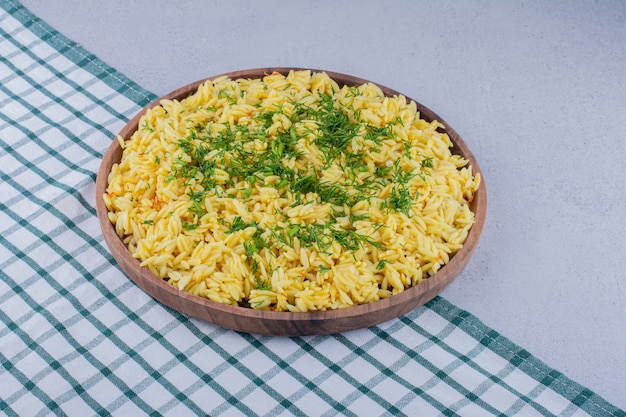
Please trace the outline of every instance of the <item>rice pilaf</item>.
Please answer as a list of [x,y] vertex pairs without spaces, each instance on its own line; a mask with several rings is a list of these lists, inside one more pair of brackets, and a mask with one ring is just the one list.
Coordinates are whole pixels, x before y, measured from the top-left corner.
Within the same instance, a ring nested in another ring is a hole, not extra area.
[[301,312],[334,309],[372,302],[396,294],[432,276],[462,247],[475,220],[469,204],[482,181],[464,158],[451,152],[452,143],[441,122],[421,119],[415,103],[402,96],[386,97],[374,83],[341,87],[324,72],[304,71],[268,74],[258,79],[233,79],[222,77],[202,83],[194,94],[182,100],[163,100],[141,118],[138,129],[127,142],[118,137],[123,148],[122,160],[111,169],[104,201],[117,233],[140,264],[179,289],[221,303],[268,310]]

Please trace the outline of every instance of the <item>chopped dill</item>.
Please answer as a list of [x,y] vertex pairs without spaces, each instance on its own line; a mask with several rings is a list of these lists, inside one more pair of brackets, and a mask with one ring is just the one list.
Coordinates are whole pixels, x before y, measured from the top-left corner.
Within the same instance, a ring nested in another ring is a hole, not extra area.
[[381,260],[377,263],[376,268],[378,270],[382,270],[386,267],[384,266],[390,262],[391,261],[384,259],[382,260]]
[[146,131],[152,132],[151,133],[155,131],[154,129],[147,120],[144,120],[144,122],[141,127],[141,130]]
[[[356,215],[349,209],[362,201],[369,201],[385,188],[391,185],[390,195],[380,203],[380,208],[409,216],[418,194],[412,195],[410,189],[411,179],[418,177],[425,181],[429,170],[433,165],[432,158],[423,156],[419,170],[403,168],[402,157],[393,162],[369,164],[366,160],[368,153],[376,153],[386,140],[402,141],[405,158],[413,160],[409,141],[399,139],[394,132],[394,126],[404,124],[400,117],[381,126],[375,126],[362,120],[361,109],[356,110],[349,104],[337,102],[331,94],[311,93],[308,100],[289,102],[289,112],[286,104],[280,104],[271,110],[254,111],[251,124],[205,122],[192,124],[189,120],[186,137],[178,139],[176,143],[182,154],[175,159],[166,178],[166,182],[177,180],[189,187],[190,213],[199,218],[207,213],[204,203],[206,196],[234,197],[238,195],[247,201],[254,200],[257,187],[274,187],[281,196],[290,196],[294,202],[291,207],[313,203],[330,204],[337,216],[347,216],[350,224],[370,218],[367,214]],[[381,243],[348,227],[340,227],[333,216],[324,223],[289,223],[285,226],[246,223],[239,215],[229,222],[221,220],[229,234],[252,226],[257,229],[253,237],[243,245],[252,273],[258,272],[257,256],[262,249],[294,244],[296,238],[303,247],[315,247],[321,252],[328,251],[335,242],[345,249],[355,251],[367,246],[382,249]],[[245,95],[227,87],[218,91],[218,99],[225,99],[232,104]],[[328,181],[323,179],[326,170],[339,167],[345,175],[338,181]],[[318,147],[321,166],[307,160],[308,146]],[[357,97],[364,94],[359,87],[350,87],[346,97]],[[281,125],[277,128],[276,120],[289,120],[288,128]],[[185,229],[192,230],[196,226],[186,222]],[[265,144],[259,152],[258,142]],[[294,169],[294,163],[299,161],[299,168]],[[214,112],[215,108],[205,109]]]

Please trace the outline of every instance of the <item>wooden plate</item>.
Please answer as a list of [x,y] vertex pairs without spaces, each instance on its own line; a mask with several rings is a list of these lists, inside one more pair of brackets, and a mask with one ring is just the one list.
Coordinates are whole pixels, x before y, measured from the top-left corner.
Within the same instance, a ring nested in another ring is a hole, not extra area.
[[[121,161],[122,151],[117,140],[113,140],[101,163],[96,182],[96,208],[104,238],[113,256],[123,271],[144,291],[160,302],[184,314],[230,329],[243,332],[268,335],[296,336],[337,333],[372,326],[402,315],[431,300],[455,280],[469,261],[475,250],[484,225],[487,206],[487,197],[485,185],[483,181],[470,206],[475,215],[475,222],[462,249],[453,255],[448,263],[433,276],[399,294],[372,303],[336,310],[302,313],[262,311],[222,304],[178,290],[140,265],[139,261],[132,257],[128,249],[117,235],[114,227],[108,219],[107,210],[102,197],[108,185],[108,176],[113,164]],[[469,160],[475,174],[481,172],[478,163],[459,135],[445,121],[430,110],[416,101],[417,106],[422,118],[428,121],[437,120],[446,126],[446,130],[454,145],[451,151]],[[140,118],[150,108],[158,105],[161,99],[183,99],[196,91],[206,79],[195,82],[169,93],[148,106],[138,114],[121,130],[120,136],[127,141],[137,129]],[[259,68],[218,75],[207,79],[213,79],[226,74],[232,79],[247,78],[260,78],[275,71],[286,74],[291,70],[298,70],[302,68]],[[340,85],[359,85],[370,81],[339,73],[324,71]],[[391,89],[377,84],[387,96],[401,94]],[[318,73],[323,70],[311,70]]]

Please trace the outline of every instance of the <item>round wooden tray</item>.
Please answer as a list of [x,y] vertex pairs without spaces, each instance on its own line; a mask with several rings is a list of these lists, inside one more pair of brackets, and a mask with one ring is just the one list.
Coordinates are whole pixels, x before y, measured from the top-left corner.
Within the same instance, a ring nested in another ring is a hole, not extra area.
[[[487,197],[485,185],[483,181],[470,206],[475,215],[475,222],[462,249],[453,255],[448,263],[434,275],[401,293],[376,302],[337,310],[301,313],[262,311],[222,304],[178,290],[140,265],[139,261],[132,257],[128,249],[117,235],[114,226],[109,222],[107,210],[102,197],[108,185],[108,176],[113,164],[121,160],[122,150],[117,140],[113,140],[101,163],[96,182],[96,203],[97,213],[105,240],[113,256],[123,271],[144,291],[160,302],[186,315],[237,331],[267,335],[296,336],[337,333],[372,326],[402,315],[431,300],[456,279],[473,255],[483,228],[487,207]],[[174,91],[160,98],[141,111],[121,130],[120,136],[127,141],[138,128],[139,120],[146,110],[155,106],[163,99],[183,99],[196,91],[199,85],[207,80],[226,75],[232,79],[249,78],[260,78],[275,71],[286,75],[290,70],[301,70],[302,68],[281,68],[251,69],[222,74],[195,82]],[[454,145],[451,151],[468,159],[475,173],[481,173],[480,168],[472,153],[456,131],[432,111],[415,101],[422,118],[428,121],[437,120],[443,124]],[[324,71],[340,85],[358,85],[371,81],[339,73]],[[387,96],[401,94],[391,89],[377,84]],[[324,70],[312,70],[316,73]]]

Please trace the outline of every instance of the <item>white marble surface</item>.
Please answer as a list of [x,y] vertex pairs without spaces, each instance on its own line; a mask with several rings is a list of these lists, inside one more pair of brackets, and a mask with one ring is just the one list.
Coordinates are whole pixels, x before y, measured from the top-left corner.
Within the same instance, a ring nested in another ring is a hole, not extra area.
[[239,69],[272,66],[321,68],[366,78],[400,91],[433,109],[461,134],[481,164],[489,194],[489,210],[483,237],[473,260],[460,278],[441,295],[467,310],[551,366],[598,393],[620,408],[626,408],[626,158],[626,1],[397,1],[391,2],[373,1],[175,1],[23,0],[23,4],[42,19],[144,87],[160,95],[203,77]]

